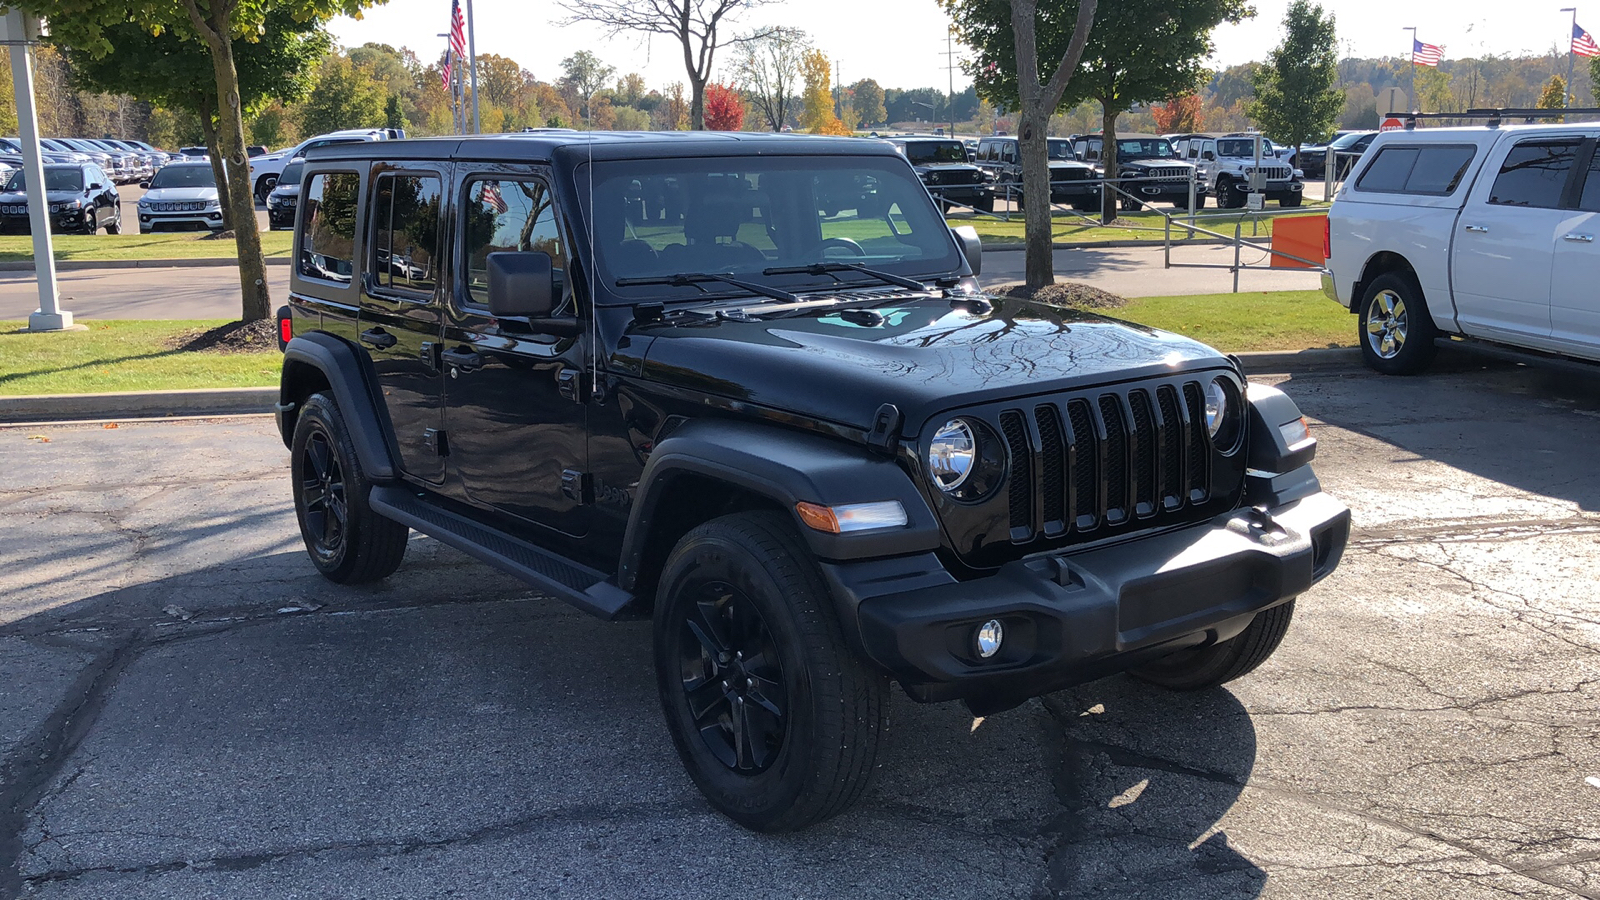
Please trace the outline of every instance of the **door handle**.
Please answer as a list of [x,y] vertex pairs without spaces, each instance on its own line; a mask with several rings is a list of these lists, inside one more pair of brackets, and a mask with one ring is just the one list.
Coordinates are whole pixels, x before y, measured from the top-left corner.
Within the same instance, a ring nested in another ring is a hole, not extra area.
[[381,328],[373,328],[360,333],[360,341],[370,345],[377,349],[382,350],[390,348],[397,344],[398,339]]
[[1489,232],[1489,228],[1487,226],[1475,225],[1468,225],[1464,227],[1466,231],[1476,233],[1483,233],[1485,234]]
[[1595,239],[1593,234],[1588,234],[1570,233],[1564,236],[1565,241],[1577,243],[1593,243]]
[[468,371],[474,370],[483,366],[483,357],[474,351],[461,349],[444,350],[441,356],[444,364],[453,367]]

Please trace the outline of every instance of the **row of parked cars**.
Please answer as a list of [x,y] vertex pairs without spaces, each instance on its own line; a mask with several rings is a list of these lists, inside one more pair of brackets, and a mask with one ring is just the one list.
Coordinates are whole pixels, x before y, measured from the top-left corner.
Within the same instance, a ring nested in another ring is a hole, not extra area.
[[[1099,134],[1047,139],[1052,203],[1067,204],[1080,211],[1099,211],[1107,195],[1105,184],[1114,185],[1120,208],[1130,210],[1159,201],[1187,210],[1192,202],[1195,209],[1204,207],[1209,196],[1222,208],[1245,207],[1249,194],[1256,192],[1286,208],[1301,205],[1304,173],[1282,159],[1270,140],[1255,134],[1193,133],[1167,136],[1132,134],[1117,136],[1116,177],[1106,176],[1104,138]],[[998,203],[1009,201],[1022,207],[1020,147],[1017,137],[980,138],[970,150],[962,141],[934,136],[904,135],[887,137],[912,164],[925,185],[944,208],[961,205],[992,213]],[[1263,146],[1258,158],[1256,142]]]

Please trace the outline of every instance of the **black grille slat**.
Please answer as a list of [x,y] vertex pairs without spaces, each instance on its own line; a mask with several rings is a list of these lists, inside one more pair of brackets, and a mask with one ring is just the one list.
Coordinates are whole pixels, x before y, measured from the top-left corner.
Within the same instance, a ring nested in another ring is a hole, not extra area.
[[1137,515],[1146,516],[1155,513],[1157,495],[1156,442],[1155,424],[1148,393],[1142,390],[1136,390],[1127,395],[1133,423],[1134,465],[1133,474],[1135,511]]
[[1185,486],[1191,501],[1202,500],[1207,493],[1207,482],[1206,460],[1209,448],[1209,442],[1205,430],[1204,408],[1200,386],[1195,382],[1189,382],[1182,385],[1188,413],[1186,464],[1187,482]]
[[1098,441],[1089,404],[1083,400],[1071,400],[1067,405],[1074,449],[1072,481],[1073,485],[1073,527],[1082,531],[1092,530],[1098,526],[1100,515],[1098,496],[1099,483],[1097,462],[1099,458]]
[[1184,459],[1184,432],[1175,389],[1168,384],[1157,389],[1157,406],[1161,420],[1159,448],[1160,452],[1160,480],[1158,491],[1163,508],[1174,509],[1182,505],[1185,492],[1183,483]]
[[1044,530],[1047,535],[1058,535],[1066,530],[1065,505],[1066,501],[1065,468],[1067,464],[1066,447],[1062,426],[1056,406],[1036,406],[1035,417],[1041,441],[1040,485]]
[[1129,443],[1127,429],[1119,399],[1116,395],[1107,394],[1100,397],[1098,407],[1105,430],[1103,453],[1105,464],[1105,502],[1104,513],[1109,524],[1118,524],[1129,517]]
[[1010,508],[1009,513],[1010,536],[1013,541],[1024,541],[1032,537],[1033,512],[1032,505],[1034,486],[1031,462],[1032,452],[1028,442],[1026,424],[1021,413],[1009,410],[1000,414],[1001,430],[1008,445],[1012,467],[1008,487]]

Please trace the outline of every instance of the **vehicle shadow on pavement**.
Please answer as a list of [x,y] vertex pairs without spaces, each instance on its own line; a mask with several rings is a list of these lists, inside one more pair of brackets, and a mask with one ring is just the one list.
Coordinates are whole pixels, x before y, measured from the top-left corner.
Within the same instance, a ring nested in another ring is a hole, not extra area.
[[[1396,449],[1388,459],[1344,459],[1337,444],[1319,447],[1318,466],[1335,472],[1347,464],[1368,468],[1385,467],[1407,479],[1414,488],[1415,505],[1408,515],[1443,522],[1459,519],[1479,499],[1460,492],[1460,472],[1467,472],[1533,496],[1506,496],[1497,512],[1505,520],[1547,524],[1565,516],[1548,501],[1565,501],[1584,511],[1600,511],[1600,479],[1595,479],[1589,454],[1577,451],[1600,443],[1600,372],[1500,362],[1463,350],[1444,348],[1425,375],[1392,378],[1367,372],[1300,374],[1283,386],[1307,415],[1336,428],[1366,436]],[[1369,379],[1372,392],[1349,391],[1349,379]],[[1342,490],[1359,500],[1347,485]]]

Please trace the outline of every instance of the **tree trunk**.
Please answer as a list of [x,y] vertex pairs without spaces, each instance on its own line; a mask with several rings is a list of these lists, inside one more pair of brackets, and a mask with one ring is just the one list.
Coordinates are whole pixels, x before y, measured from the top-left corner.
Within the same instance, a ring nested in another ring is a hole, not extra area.
[[1018,131],[1024,205],[1025,237],[1025,281],[1028,289],[1035,290],[1054,283],[1051,191],[1047,135],[1048,111],[1035,110],[1022,113]]
[[691,75],[691,117],[690,130],[697,131],[705,131],[704,106],[705,91],[707,79],[697,79]]
[[226,4],[213,1],[209,15],[201,20],[194,0],[183,0],[193,19],[200,19],[196,27],[210,48],[217,87],[219,144],[226,164],[228,191],[233,213],[242,295],[241,320],[247,322],[271,317],[271,304],[249,170],[239,91],[239,81],[233,54],[231,33]]
[[234,216],[231,206],[225,167],[218,139],[218,130],[214,121],[215,105],[209,96],[201,101],[199,112],[199,119],[218,191],[219,203],[224,219],[224,229],[232,229]]
[[[1119,113],[1108,103],[1103,100],[1102,152],[1102,170],[1108,179],[1118,178],[1118,160],[1115,125]],[[1101,215],[1102,223],[1108,226],[1116,219],[1121,206],[1123,195],[1107,190],[1103,199]],[[1119,189],[1128,190],[1130,186],[1118,184]]]

